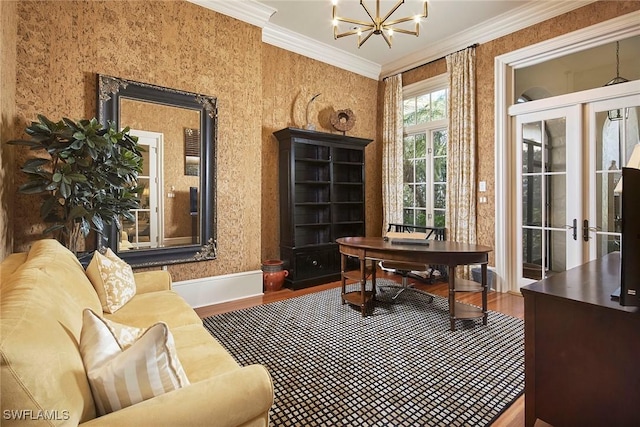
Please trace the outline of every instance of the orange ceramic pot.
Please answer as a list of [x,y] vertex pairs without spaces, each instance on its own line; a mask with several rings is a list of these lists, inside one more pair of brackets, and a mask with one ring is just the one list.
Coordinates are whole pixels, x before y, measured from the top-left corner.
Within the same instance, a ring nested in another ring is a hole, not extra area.
[[283,285],[285,277],[288,276],[288,271],[283,269],[283,261],[279,260],[267,260],[262,263],[263,276],[264,290],[267,292],[280,290]]

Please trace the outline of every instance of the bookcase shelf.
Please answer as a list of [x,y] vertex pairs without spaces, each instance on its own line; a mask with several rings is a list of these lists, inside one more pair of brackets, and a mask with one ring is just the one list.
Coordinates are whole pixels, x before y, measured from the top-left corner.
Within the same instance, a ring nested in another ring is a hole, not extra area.
[[273,133],[279,142],[280,235],[280,255],[289,271],[285,284],[293,290],[340,279],[340,257],[335,239],[347,236],[365,236],[364,174],[364,149],[372,140],[294,128],[286,128]]

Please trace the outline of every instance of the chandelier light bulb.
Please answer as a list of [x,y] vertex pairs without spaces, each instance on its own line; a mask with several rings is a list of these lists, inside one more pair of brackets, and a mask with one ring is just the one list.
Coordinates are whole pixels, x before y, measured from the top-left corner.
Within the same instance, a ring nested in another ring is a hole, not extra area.
[[335,5],[333,6],[337,5],[338,1],[339,0],[332,0],[332,5]]
[[414,18],[415,23],[420,23],[421,21],[421,16],[419,15],[415,15]]
[[359,36],[363,35],[362,34],[362,30],[359,28],[358,27],[357,34]]
[[393,30],[392,28],[388,28],[387,33],[388,31],[388,34],[390,37],[393,36]]
[[333,19],[332,21],[332,25],[335,27],[339,26],[338,25],[338,21],[337,19]]

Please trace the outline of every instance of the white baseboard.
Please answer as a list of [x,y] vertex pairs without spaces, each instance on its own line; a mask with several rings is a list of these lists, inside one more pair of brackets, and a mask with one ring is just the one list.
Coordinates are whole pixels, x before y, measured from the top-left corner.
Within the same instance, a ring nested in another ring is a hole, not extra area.
[[263,274],[261,270],[243,272],[182,281],[173,283],[172,288],[194,308],[201,307],[263,294]]

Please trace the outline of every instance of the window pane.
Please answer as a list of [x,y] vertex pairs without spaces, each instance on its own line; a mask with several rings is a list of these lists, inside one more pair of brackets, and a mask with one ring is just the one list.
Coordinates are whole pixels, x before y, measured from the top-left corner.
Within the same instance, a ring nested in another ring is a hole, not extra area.
[[414,173],[414,161],[412,160],[407,160],[405,159],[403,163],[403,182],[406,183],[413,183],[415,178]]
[[545,181],[547,194],[546,195],[547,214],[545,220],[548,226],[559,228],[564,228],[565,224],[569,224],[569,223],[566,217],[567,208],[566,203],[567,199],[566,190],[566,175],[549,175]]
[[426,160],[424,159],[418,159],[415,164],[416,166],[416,182],[421,183],[427,182],[426,181]]
[[446,182],[446,157],[439,157],[434,159],[434,169],[433,178],[435,182]]
[[436,184],[433,186],[434,192],[434,208],[445,209],[446,205],[446,184]]
[[523,173],[529,173],[540,172],[542,169],[542,149],[540,144],[536,142],[529,140],[523,140],[523,146],[522,169]]
[[418,207],[426,207],[426,184],[419,184],[421,185],[416,185],[415,206]]
[[432,112],[431,116],[432,120],[439,120],[443,119],[447,117],[447,99],[446,90],[440,90],[432,93],[432,104],[431,106]]
[[438,130],[433,132],[432,136],[433,138],[433,150],[435,156],[445,156],[447,153],[447,130]]
[[413,207],[414,205],[414,185],[404,185],[403,192],[403,205],[406,207]]
[[415,156],[418,158],[422,158],[426,156],[426,134],[422,133],[415,135]]
[[523,246],[523,256],[522,277],[538,280],[543,279],[542,266],[542,230],[523,228],[522,233],[523,238],[522,242]]
[[443,210],[434,210],[434,221],[433,226],[438,227],[444,227],[445,225],[445,211]]
[[415,222],[412,224],[417,225],[426,226],[426,214],[425,210],[420,209],[415,211]]
[[416,115],[415,98],[411,98],[403,101],[404,106],[403,117],[403,121],[405,126],[410,125],[416,125]]
[[403,223],[408,224],[413,224],[414,222],[413,210],[411,209],[404,209],[403,212]]
[[531,226],[542,226],[542,185],[541,176],[524,176],[522,182],[522,220],[523,224]]
[[414,149],[415,143],[415,137],[412,135],[407,135],[403,140],[403,154],[405,159],[411,159],[415,157],[415,153]]
[[429,94],[425,94],[416,98],[417,109],[416,118],[416,123],[425,123],[431,120],[431,113],[430,98]]

